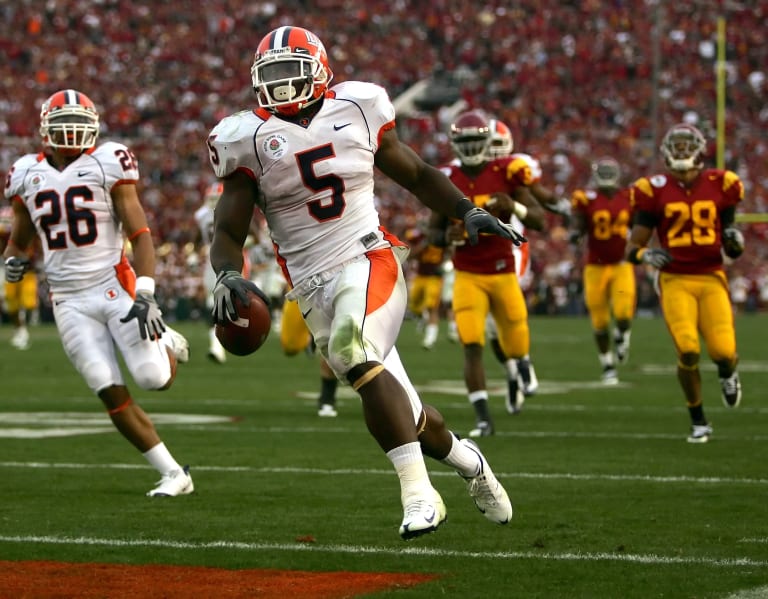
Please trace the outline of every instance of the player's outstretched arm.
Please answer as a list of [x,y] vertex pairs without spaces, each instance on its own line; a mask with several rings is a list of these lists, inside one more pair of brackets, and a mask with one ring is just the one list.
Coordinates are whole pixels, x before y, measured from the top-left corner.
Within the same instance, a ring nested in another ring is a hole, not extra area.
[[476,208],[450,180],[445,174],[425,162],[408,146],[400,141],[394,128],[383,134],[375,158],[375,165],[386,175],[415,195],[424,205],[445,216],[464,220],[470,244],[476,243],[478,234],[482,232],[495,234],[512,240],[517,246],[526,239],[509,225],[504,223],[481,208]]

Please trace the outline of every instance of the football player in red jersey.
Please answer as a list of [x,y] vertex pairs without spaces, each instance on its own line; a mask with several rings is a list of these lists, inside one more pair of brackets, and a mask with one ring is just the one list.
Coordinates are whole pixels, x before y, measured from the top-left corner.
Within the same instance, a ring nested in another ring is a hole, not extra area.
[[428,230],[426,226],[415,226],[405,230],[404,239],[411,249],[410,258],[412,259],[415,272],[409,287],[409,303],[408,307],[411,313],[424,321],[424,333],[422,344],[423,349],[431,349],[437,341],[439,327],[441,295],[443,283],[443,263],[445,259],[445,248],[436,246],[429,242]]
[[426,207],[462,220],[473,244],[481,232],[502,236],[511,244],[525,240],[510,227],[471,202],[440,171],[427,164],[397,137],[394,108],[384,88],[365,81],[346,81],[331,87],[332,73],[324,45],[316,35],[300,27],[282,26],[267,34],[258,45],[251,71],[258,107],[226,116],[211,132],[207,141],[212,169],[225,185],[217,210],[210,261],[218,274],[214,295],[216,320],[224,322],[235,317],[234,296],[247,301],[247,291],[261,291],[240,275],[241,249],[247,233],[247,217],[258,203],[265,216],[276,255],[291,289],[286,298],[296,300],[320,352],[340,380],[347,381],[360,396],[366,427],[392,463],[399,479],[403,518],[398,533],[407,540],[435,531],[447,517],[445,505],[430,479],[424,457],[429,456],[455,469],[467,482],[467,490],[484,517],[501,525],[512,519],[512,503],[477,446],[451,433],[438,409],[423,403],[408,377],[395,346],[406,308],[407,292],[402,266],[408,252],[404,244],[382,227],[374,197],[374,167],[415,195]]
[[[43,248],[43,269],[49,284],[54,315],[65,353],[91,390],[101,399],[116,429],[131,443],[162,476],[158,484],[148,492],[149,496],[174,496],[191,493],[195,487],[186,467],[182,468],[162,442],[150,418],[133,399],[122,374],[118,351],[137,385],[146,390],[167,390],[175,378],[177,361],[188,361],[188,341],[165,325],[154,295],[155,250],[146,217],[137,192],[139,173],[137,159],[127,146],[112,140],[98,145],[99,115],[93,103],[84,93],[68,88],[54,93],[41,107],[40,128],[44,152],[22,156],[13,164],[5,185],[5,197],[13,204],[14,218],[10,239],[4,253],[6,281],[21,281],[30,265],[25,253],[38,235]],[[126,237],[133,247],[133,265],[129,263],[124,250]]]
[[[464,376],[469,400],[474,408],[477,424],[469,433],[472,437],[493,435],[494,425],[489,406],[483,355],[486,338],[486,320],[489,312],[495,320],[499,344],[504,354],[508,383],[506,406],[509,413],[517,413],[525,400],[516,362],[529,354],[530,341],[527,306],[517,278],[512,243],[497,236],[482,235],[476,245],[467,244],[463,223],[435,214],[431,219],[432,242],[441,245],[454,245],[453,263],[455,270],[452,305],[464,356]],[[493,159],[490,150],[492,140],[491,121],[483,111],[469,111],[459,115],[450,127],[451,144],[457,159],[443,169],[450,179],[476,206],[488,209],[506,223],[515,214],[526,227],[541,230],[544,224],[544,210],[531,194],[529,186],[533,181],[531,169],[525,160],[509,156]]]
[[[621,187],[621,171],[619,163],[611,157],[603,157],[592,164],[592,189],[574,191],[572,195],[572,227],[569,238],[572,243],[578,243],[585,234],[587,238],[587,256],[583,274],[585,304],[589,312],[602,370],[602,381],[606,384],[618,384],[618,378],[615,361],[622,365],[628,359],[631,327],[636,305],[636,290],[634,266],[625,260],[625,251],[631,219],[632,208],[629,189]],[[613,337],[615,358],[610,346],[610,326],[612,317],[615,322]]]
[[[712,427],[704,415],[701,388],[699,334],[703,338],[710,357],[717,366],[723,403],[728,407],[737,407],[742,397],[741,383],[736,368],[738,359],[733,314],[726,275],[723,269],[723,253],[734,259],[744,251],[744,237],[734,225],[736,208],[745,192],[737,173],[727,170],[703,168],[707,141],[696,127],[682,123],[669,128],[660,147],[667,169],[666,173],[640,178],[632,187],[635,205],[635,216],[627,251],[628,260],[636,264],[646,264],[659,269],[658,285],[664,318],[675,345],[678,358],[677,375],[685,397],[692,425],[688,443],[706,443],[712,435]],[[661,248],[647,247],[655,228]]]

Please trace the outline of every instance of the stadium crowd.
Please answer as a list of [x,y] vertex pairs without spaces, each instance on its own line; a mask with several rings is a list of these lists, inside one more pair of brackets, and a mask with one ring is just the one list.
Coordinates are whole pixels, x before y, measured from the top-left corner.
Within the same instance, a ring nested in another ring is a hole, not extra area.
[[[627,183],[661,168],[657,139],[673,123],[687,120],[703,130],[715,149],[717,18],[727,21],[726,166],[740,174],[747,191],[739,212],[764,213],[768,210],[768,143],[764,134],[768,121],[768,32],[764,25],[768,12],[766,3],[697,1],[695,11],[688,4],[641,0],[603,2],[596,0],[488,0],[480,4],[454,0],[325,0],[307,1],[183,0],[173,3],[114,0],[19,0],[0,4],[0,16],[5,24],[0,40],[0,174],[5,175],[16,156],[39,148],[39,112],[42,101],[57,89],[72,87],[87,92],[100,109],[103,140],[115,136],[128,143],[139,159],[143,187],[141,195],[159,252],[158,299],[178,318],[195,317],[204,309],[201,251],[194,214],[212,177],[204,138],[223,115],[255,105],[248,75],[256,44],[265,32],[285,23],[308,27],[326,41],[336,82],[357,78],[381,84],[395,100],[420,80],[431,81],[427,95],[399,117],[400,135],[430,162],[438,165],[452,158],[447,133],[450,103],[462,99],[465,106],[485,109],[512,127],[516,149],[535,155],[543,164],[545,181],[563,197],[588,183],[590,162],[606,154],[621,162]],[[552,214],[548,232],[531,234],[533,279],[527,293],[532,313],[583,313],[579,290],[581,255],[570,248],[560,218]],[[734,303],[742,311],[768,308],[768,223],[743,225],[748,250],[730,270]],[[424,217],[420,204],[383,180],[376,187],[384,224],[397,235]],[[649,281],[640,278],[638,308],[654,311],[654,295]]]

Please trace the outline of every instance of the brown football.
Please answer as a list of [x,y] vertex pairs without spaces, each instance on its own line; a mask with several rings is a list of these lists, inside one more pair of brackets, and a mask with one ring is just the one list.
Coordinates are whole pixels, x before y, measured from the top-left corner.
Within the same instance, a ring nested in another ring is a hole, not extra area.
[[236,296],[234,299],[238,317],[237,321],[228,321],[224,324],[217,323],[215,327],[216,336],[227,351],[235,355],[244,356],[251,354],[261,347],[267,339],[271,326],[271,313],[265,302],[255,293],[248,290],[247,294],[250,300],[248,305],[244,306]]

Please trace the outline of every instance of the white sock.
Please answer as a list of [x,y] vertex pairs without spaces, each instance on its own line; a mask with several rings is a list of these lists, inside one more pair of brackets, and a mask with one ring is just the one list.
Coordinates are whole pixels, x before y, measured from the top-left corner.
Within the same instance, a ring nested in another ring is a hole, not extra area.
[[162,441],[149,450],[142,454],[147,460],[160,474],[164,475],[174,470],[178,470],[183,469],[174,459]]
[[610,367],[614,367],[614,360],[612,352],[607,352],[605,353],[599,354],[599,359],[601,364],[603,368]]
[[518,372],[517,359],[510,359],[505,362],[505,367],[507,372],[507,376],[508,380],[513,380],[517,378]]
[[393,465],[400,481],[401,489],[401,499],[404,504],[410,496],[426,494],[432,487],[428,474],[419,442],[410,442],[393,449],[385,453]]
[[451,432],[453,440],[451,449],[448,455],[440,461],[456,470],[462,476],[466,478],[474,477],[478,475],[482,466],[479,457],[477,453],[459,441],[455,435]]
[[438,325],[430,323],[426,325],[425,332],[423,340],[423,344],[427,345],[431,345],[435,343],[437,339],[438,335]]
[[488,394],[487,390],[479,390],[468,393],[468,398],[471,404],[481,400],[488,400]]

